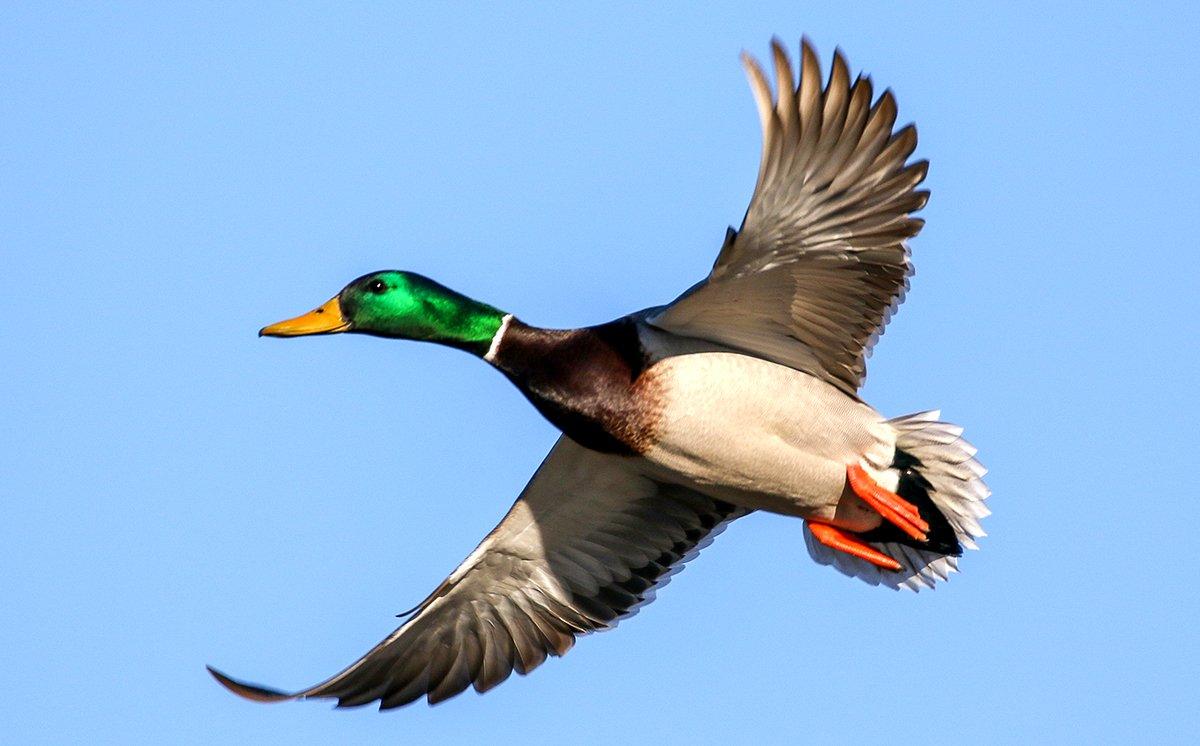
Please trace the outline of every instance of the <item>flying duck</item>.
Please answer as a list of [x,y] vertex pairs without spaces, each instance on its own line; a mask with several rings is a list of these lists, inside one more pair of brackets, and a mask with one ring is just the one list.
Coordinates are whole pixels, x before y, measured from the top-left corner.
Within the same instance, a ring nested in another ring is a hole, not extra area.
[[461,349],[501,371],[562,434],[504,519],[395,631],[341,673],[293,694],[238,681],[210,668],[212,675],[234,693],[258,702],[331,697],[341,706],[399,707],[424,696],[432,705],[473,687],[481,693],[570,649],[579,635],[610,628],[632,614],[731,522],[759,509],[798,518],[812,559],[872,584],[917,590],[948,578],[964,548],[975,548],[988,494],[973,447],[934,411],[887,419],[859,397],[868,352],[906,292],[913,271],[906,243],[924,223],[911,215],[925,206],[927,161],[908,162],[918,140],[912,124],[895,129],[897,108],[890,90],[875,98],[869,77],[851,76],[844,56],[836,51],[825,83],[812,45],[803,40],[798,83],[784,46],[774,40],[775,95],[761,66],[746,54],[742,58],[762,122],[763,147],[756,188],[740,229],[730,228],[709,275],[667,305],[648,308],[597,326],[564,330],[539,328],[415,273],[389,270],[358,277],[317,310],[261,329],[260,335],[278,337],[347,333],[433,342]]

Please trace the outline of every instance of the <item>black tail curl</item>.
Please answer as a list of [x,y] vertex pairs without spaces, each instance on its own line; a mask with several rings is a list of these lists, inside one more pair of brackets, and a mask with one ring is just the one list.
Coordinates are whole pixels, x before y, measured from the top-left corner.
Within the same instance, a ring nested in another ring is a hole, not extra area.
[[916,541],[890,522],[883,522],[879,527],[856,535],[863,540],[872,543],[897,543],[920,549],[957,557],[962,555],[963,549],[952,526],[929,496],[931,485],[920,472],[921,460],[897,448],[892,466],[901,472],[896,492],[902,498],[916,506],[920,515],[929,525],[926,542]]

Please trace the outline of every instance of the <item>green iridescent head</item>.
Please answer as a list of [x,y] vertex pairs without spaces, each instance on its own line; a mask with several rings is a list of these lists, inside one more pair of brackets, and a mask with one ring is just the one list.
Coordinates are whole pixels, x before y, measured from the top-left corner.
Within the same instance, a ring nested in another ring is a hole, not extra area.
[[304,315],[265,327],[260,332],[260,336],[288,337],[349,332],[392,338],[437,342],[484,355],[503,321],[504,312],[464,296],[422,275],[396,270],[385,270],[365,275],[351,282],[326,304]]

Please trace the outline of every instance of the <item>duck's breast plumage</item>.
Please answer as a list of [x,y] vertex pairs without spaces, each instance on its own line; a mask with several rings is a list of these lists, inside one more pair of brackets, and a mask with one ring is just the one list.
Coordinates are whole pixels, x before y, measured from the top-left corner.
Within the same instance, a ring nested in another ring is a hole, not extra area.
[[548,330],[529,326],[515,319],[509,321],[490,361],[509,377],[543,415],[577,443],[597,452],[631,456],[644,452],[656,438],[657,422],[661,407],[655,379],[646,369],[648,361],[639,339],[640,322],[632,317],[623,317],[610,323],[573,330]]

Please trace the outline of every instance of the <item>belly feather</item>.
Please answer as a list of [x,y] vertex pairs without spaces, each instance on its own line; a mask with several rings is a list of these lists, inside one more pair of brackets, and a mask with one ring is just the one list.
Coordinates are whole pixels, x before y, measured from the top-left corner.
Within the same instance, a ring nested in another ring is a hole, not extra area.
[[661,388],[662,404],[656,443],[642,455],[665,475],[706,493],[748,507],[813,518],[834,512],[844,497],[846,464],[859,461],[875,470],[887,470],[894,452],[894,437],[877,412],[816,378],[789,368],[735,353],[709,352],[666,358],[650,368]]

